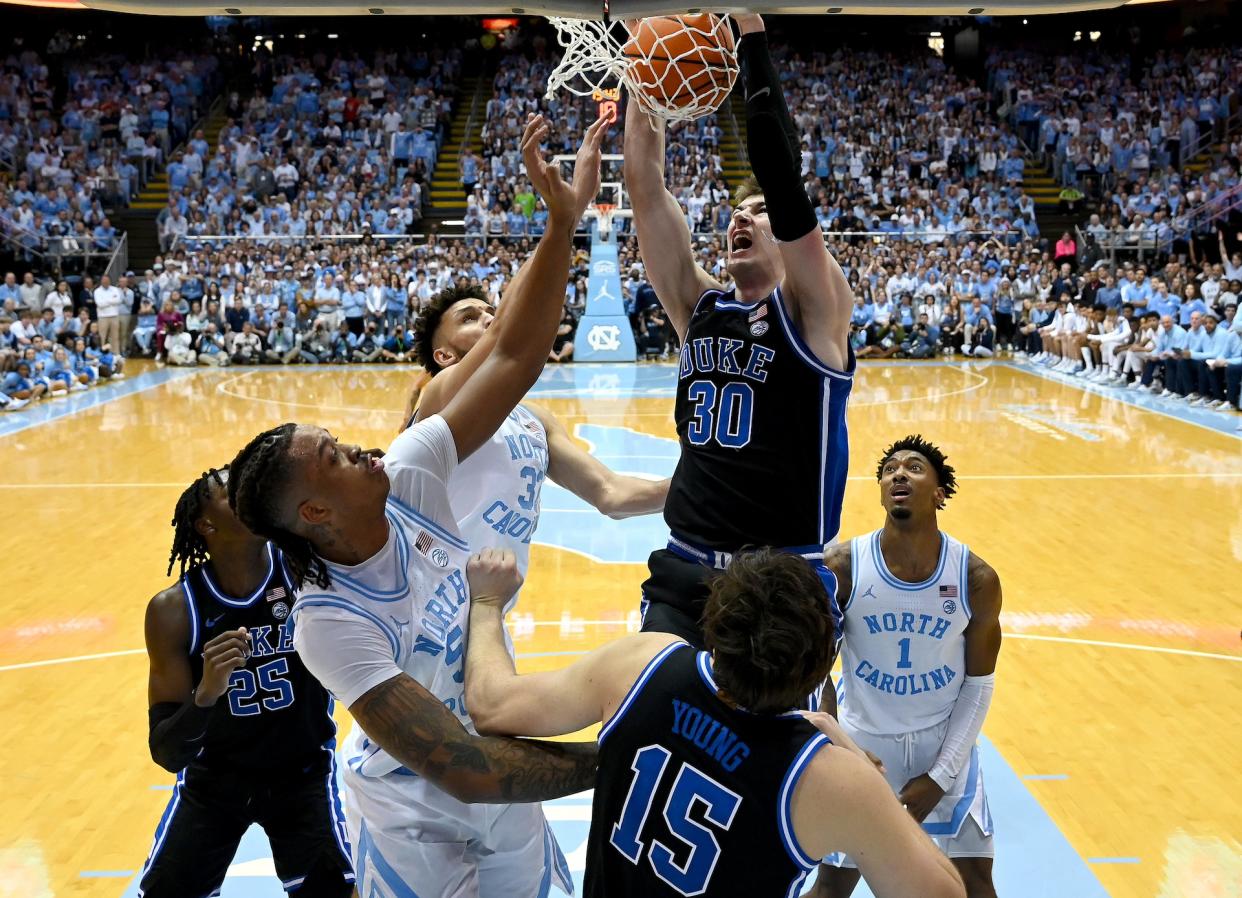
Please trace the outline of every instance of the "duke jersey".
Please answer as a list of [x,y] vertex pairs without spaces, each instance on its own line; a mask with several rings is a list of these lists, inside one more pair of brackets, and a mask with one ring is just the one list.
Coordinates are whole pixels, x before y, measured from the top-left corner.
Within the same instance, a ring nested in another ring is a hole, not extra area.
[[541,489],[548,470],[547,436],[540,419],[519,405],[489,440],[460,464],[449,481],[449,497],[461,533],[474,550],[492,546],[514,551],[520,572],[525,576],[528,566],[531,541],[538,523]]
[[334,736],[336,729],[331,716],[332,701],[326,689],[310,674],[294,650],[290,611],[294,598],[281,551],[268,542],[266,550],[267,571],[262,583],[248,596],[239,599],[227,595],[214,580],[210,564],[192,566],[180,580],[190,621],[189,658],[193,682],[202,682],[204,646],[223,632],[243,627],[249,632],[249,656],[244,666],[232,671],[225,696],[214,706],[196,764],[209,768],[248,771],[288,768],[292,759],[319,755]]
[[845,614],[839,706],[841,722],[874,735],[897,735],[930,728],[949,719],[965,675],[965,630],[971,618],[967,581],[969,547],[943,533],[937,567],[928,579],[918,584],[901,581],[888,570],[880,546],[880,530],[851,540],[852,587]]
[[599,735],[599,773],[594,794],[584,893],[587,898],[615,896],[793,896],[820,859],[809,857],[796,840],[790,816],[793,792],[806,765],[829,740],[798,714],[757,715],[729,706],[718,698],[709,655],[674,642],[650,662]]
[[845,413],[855,365],[851,349],[846,372],[832,369],[818,360],[797,331],[779,286],[769,297],[753,303],[740,302],[733,291],[706,291],[700,298],[688,326],[680,356],[675,418],[682,451],[665,506],[665,519],[674,537],[711,549],[734,551],[747,544],[786,547],[824,546],[837,537],[848,462],[848,446]]

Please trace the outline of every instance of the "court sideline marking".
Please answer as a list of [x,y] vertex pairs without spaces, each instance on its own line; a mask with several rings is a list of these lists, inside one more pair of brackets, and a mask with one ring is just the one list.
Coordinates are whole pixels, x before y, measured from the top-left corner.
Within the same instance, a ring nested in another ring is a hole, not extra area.
[[[1006,640],[1026,640],[1146,652],[1242,663],[1242,655],[1231,655],[1179,648],[1045,635],[1007,632],[1003,634]],[[0,665],[1,672],[60,665],[79,662],[145,654],[145,648],[132,649],[40,660],[4,665]],[[588,650],[569,650],[555,653],[518,653],[518,659],[557,656],[574,656],[587,654]],[[628,623],[623,620],[571,620],[572,625],[591,626],[610,626],[625,627]],[[535,621],[534,626],[563,626],[563,621]]]

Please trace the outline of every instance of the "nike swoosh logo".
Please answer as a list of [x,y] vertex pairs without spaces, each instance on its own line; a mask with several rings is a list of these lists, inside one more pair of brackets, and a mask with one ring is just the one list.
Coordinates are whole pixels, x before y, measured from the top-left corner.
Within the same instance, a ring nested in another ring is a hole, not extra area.
[[205,619],[205,627],[210,628],[214,627],[220,620],[224,615],[220,615],[214,618]]
[[770,87],[766,87],[755,92],[747,98],[748,102],[750,100],[756,99],[770,93]]

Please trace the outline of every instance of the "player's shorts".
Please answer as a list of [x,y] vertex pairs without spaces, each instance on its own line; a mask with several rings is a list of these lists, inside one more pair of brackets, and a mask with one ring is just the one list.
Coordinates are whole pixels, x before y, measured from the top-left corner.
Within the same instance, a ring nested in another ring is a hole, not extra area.
[[[950,789],[923,822],[923,828],[949,858],[994,857],[993,823],[984,788],[977,744],[972,750],[967,764]],[[948,720],[932,728],[897,736],[879,736],[853,729],[844,718],[840,723],[848,735],[862,748],[878,756],[884,764],[886,780],[896,794],[912,779],[925,773],[933,766],[941,748],[948,728]],[[838,853],[825,858],[825,863],[839,867],[856,867],[850,858]]]
[[328,750],[304,771],[295,761],[288,766],[298,774],[257,778],[252,774],[223,773],[192,764],[179,775],[171,799],[157,828],[153,845],[140,880],[139,898],[202,898],[219,895],[227,871],[245,831],[255,822],[265,830],[271,844],[275,869],[284,889],[302,898],[348,898],[353,892],[354,876],[343,811],[335,780],[335,764]]
[[[708,549],[675,537],[670,539],[668,547],[652,552],[648,559],[649,576],[642,586],[641,615],[643,632],[661,632],[678,636],[698,650],[705,650],[701,622],[702,614],[710,593],[709,582],[726,568],[731,557],[729,553]],[[828,649],[835,653],[840,643],[843,619],[837,600],[838,585],[835,576],[823,563],[823,547],[795,547],[780,550],[804,557],[823,581],[834,620],[835,644]]]
[[570,896],[574,894],[569,868],[538,803],[503,805],[464,805],[403,768],[383,776],[361,776],[348,769],[345,773],[347,816],[360,895],[370,898],[407,898],[412,895],[440,898],[545,898],[554,884]]

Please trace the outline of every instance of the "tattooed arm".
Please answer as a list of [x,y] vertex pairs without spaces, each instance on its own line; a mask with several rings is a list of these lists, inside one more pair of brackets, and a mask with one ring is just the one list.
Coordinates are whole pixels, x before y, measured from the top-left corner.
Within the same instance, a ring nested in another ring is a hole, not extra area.
[[458,800],[469,803],[521,803],[556,798],[593,787],[598,760],[596,743],[563,743],[475,736],[466,731],[450,711],[414,679],[402,673],[368,690],[348,708],[368,736],[409,769],[421,775]]

